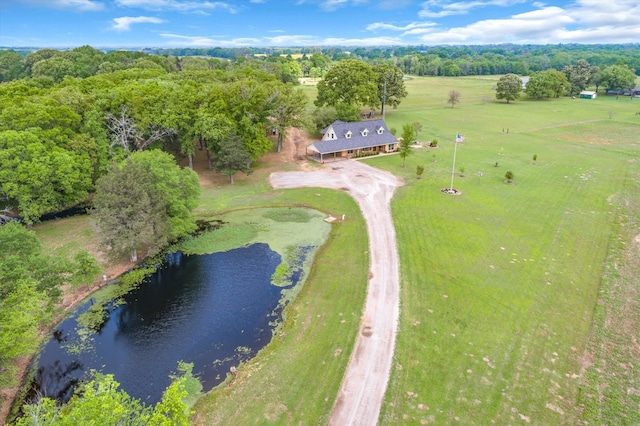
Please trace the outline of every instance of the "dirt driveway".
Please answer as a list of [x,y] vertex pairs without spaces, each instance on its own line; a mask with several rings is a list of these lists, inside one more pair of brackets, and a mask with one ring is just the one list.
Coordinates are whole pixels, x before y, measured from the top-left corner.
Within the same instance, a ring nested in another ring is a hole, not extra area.
[[278,172],[270,176],[270,184],[276,188],[320,187],[344,190],[356,200],[366,221],[369,238],[369,250],[371,263],[366,301],[358,337],[329,421],[329,425],[375,425],[378,420],[391,369],[399,314],[399,266],[395,232],[390,211],[390,201],[396,188],[403,183],[395,176],[353,160],[346,160],[325,165],[320,171]]

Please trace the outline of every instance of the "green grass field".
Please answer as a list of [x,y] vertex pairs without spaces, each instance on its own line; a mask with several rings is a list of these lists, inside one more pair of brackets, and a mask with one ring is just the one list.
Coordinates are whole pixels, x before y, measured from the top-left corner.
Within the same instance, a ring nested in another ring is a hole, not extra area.
[[[495,102],[493,87],[499,77],[471,78],[412,78],[406,82],[409,95],[397,110],[387,110],[387,125],[400,130],[404,123],[422,122],[421,142],[439,139],[439,149],[417,148],[402,169],[400,156],[377,157],[366,162],[403,177],[408,183],[398,191],[392,203],[401,263],[401,317],[394,366],[380,420],[381,424],[640,424],[640,365],[637,342],[640,327],[638,246],[632,240],[640,233],[640,119],[640,99],[614,101],[604,96],[592,101],[566,98],[538,101]],[[195,424],[326,424],[356,336],[364,300],[368,262],[365,227],[356,205],[346,194],[322,189],[274,190],[267,185],[268,167],[261,163],[254,174],[231,185],[213,185],[204,190],[196,215],[212,219],[220,213],[251,207],[300,205],[351,218],[335,226],[328,243],[321,249],[301,294],[287,309],[285,322],[274,342],[240,370],[238,381],[221,386],[197,402]],[[463,192],[460,196],[446,196],[439,191],[450,184],[455,132],[466,135],[465,143],[458,145],[456,168],[465,167],[464,177],[456,170],[453,186]],[[445,101],[451,89],[461,92],[461,103],[452,109]],[[85,224],[73,224],[87,239],[92,230]],[[426,167],[422,180],[416,180],[416,165]],[[514,184],[504,183],[507,169],[515,174]],[[37,227],[38,233],[55,241],[55,235]],[[314,96],[316,87],[303,87],[306,93]]]
[[[618,208],[632,198],[628,185],[638,188],[640,172],[640,118],[634,115],[640,104],[603,98],[592,101],[565,98],[549,101],[520,101],[509,105],[481,99],[493,84],[483,79],[444,79],[450,87],[425,78],[410,80],[406,106],[388,114],[389,127],[412,121],[423,122],[422,140],[440,139],[439,149],[416,149],[402,170],[400,157],[375,158],[370,164],[404,176],[408,183],[397,195],[392,203],[401,259],[402,287],[401,323],[394,369],[381,419],[383,424],[413,423],[508,424],[525,421],[537,424],[575,424],[581,422],[589,403],[580,392],[584,386],[585,349],[611,239],[617,228]],[[438,191],[450,185],[454,139],[457,130],[467,138],[458,146],[454,187],[463,191],[461,196],[446,196]],[[631,409],[631,423],[638,423],[638,394],[627,396],[629,404],[613,411],[619,416]],[[458,89],[467,100],[452,109],[443,104],[448,90]],[[422,181],[414,178],[417,164],[426,166]],[[510,169],[515,175],[515,183],[506,185],[504,175]],[[606,423],[625,417],[597,418]],[[636,367],[640,366],[637,357],[626,360]],[[459,167],[464,165],[466,177],[460,177]],[[502,128],[510,128],[509,135],[502,135]]]

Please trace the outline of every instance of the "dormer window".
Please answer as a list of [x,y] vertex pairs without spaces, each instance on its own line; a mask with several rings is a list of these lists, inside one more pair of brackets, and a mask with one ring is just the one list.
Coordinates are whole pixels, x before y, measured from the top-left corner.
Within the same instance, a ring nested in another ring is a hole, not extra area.
[[365,129],[361,131],[362,136],[365,137],[368,135],[368,129]]
[[347,139],[350,139],[352,135],[352,132],[350,130],[345,134],[345,138]]
[[380,127],[377,131],[378,134],[383,134],[384,130],[383,127]]

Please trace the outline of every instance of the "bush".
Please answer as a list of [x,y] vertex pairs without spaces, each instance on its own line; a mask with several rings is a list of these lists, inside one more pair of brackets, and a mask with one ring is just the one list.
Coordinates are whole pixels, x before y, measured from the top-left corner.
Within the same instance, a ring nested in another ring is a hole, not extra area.
[[365,151],[367,152],[362,152],[355,155],[354,154],[354,158],[362,158],[377,155],[381,154],[380,153],[380,151]]

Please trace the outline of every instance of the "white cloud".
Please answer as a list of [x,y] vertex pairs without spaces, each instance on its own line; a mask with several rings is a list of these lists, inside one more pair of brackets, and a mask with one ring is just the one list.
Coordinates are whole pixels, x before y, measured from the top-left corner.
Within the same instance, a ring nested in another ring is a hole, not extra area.
[[370,46],[399,45],[404,44],[399,38],[391,37],[357,38],[339,38],[335,37],[325,38],[309,35],[288,35],[258,38],[233,38],[229,39],[219,36],[187,36],[168,33],[164,33],[159,35],[170,40],[168,44],[178,46],[203,47],[221,46],[222,47],[244,47],[251,46],[255,47],[264,46],[314,46],[318,45],[327,46],[337,45],[344,46]]
[[265,42],[261,43],[262,44],[270,45],[275,46],[300,46],[314,44],[318,42],[318,38],[314,36],[304,35],[281,35],[283,36],[265,37]]
[[102,2],[91,0],[23,0],[23,2],[32,3],[44,6],[56,8],[67,9],[72,9],[80,11],[98,11],[104,9],[104,5]]
[[198,12],[214,10],[218,9],[222,10],[226,10],[231,13],[235,13],[239,10],[233,5],[225,2],[213,1],[194,1],[172,0],[116,0],[116,5],[123,7],[138,8],[156,11],[164,10],[186,12]]
[[370,38],[326,38],[319,44],[321,45],[353,46],[382,46],[403,45],[408,44],[400,39],[395,37],[374,37]]
[[158,18],[152,17],[140,16],[138,17],[124,17],[114,18],[113,21],[112,29],[119,31],[127,31],[131,29],[131,25],[135,24],[144,23],[148,23],[159,24],[165,22],[164,20]]
[[371,31],[381,30],[404,31],[408,31],[413,30],[419,28],[423,28],[432,27],[438,24],[431,22],[415,22],[408,24],[404,26],[397,26],[392,24],[388,24],[381,22],[370,24],[366,27],[366,30]]
[[308,35],[287,35],[289,36],[266,37],[261,45],[270,46],[337,46],[378,46],[399,45],[404,44],[401,39],[394,37],[349,38],[329,37],[325,38]]
[[580,0],[568,9],[554,6],[545,7],[525,13],[514,15],[507,19],[492,19],[479,21],[463,27],[442,29],[438,28],[427,34],[422,35],[418,40],[422,43],[433,45],[442,44],[477,44],[510,43],[552,44],[563,43],[637,43],[640,32],[640,5],[637,1],[621,0],[610,0],[606,3],[592,0]]
[[160,34],[160,36],[165,38],[172,39],[169,43],[170,45],[196,47],[209,47],[213,46],[228,47],[243,47],[258,46],[262,45],[261,40],[256,38],[238,38],[226,40],[215,37],[195,36],[188,36],[166,33]]
[[478,44],[501,43],[556,43],[562,40],[551,41],[557,37],[557,31],[574,22],[573,18],[567,15],[565,11],[557,7],[550,7],[539,10],[516,15],[508,19],[500,19],[479,21],[465,27],[448,29],[443,31],[437,31],[422,37],[421,42],[431,44]]
[[448,16],[468,14],[471,9],[482,7],[491,6],[507,7],[516,4],[525,2],[525,0],[487,0],[467,1],[451,2],[448,0],[428,0],[422,4],[422,10],[418,12],[418,16],[422,18],[439,18]]
[[[615,25],[636,25],[640,24],[640,2],[637,0],[609,0],[606,2],[599,2],[591,0],[578,0],[573,8],[568,8],[568,10],[580,24],[600,26]],[[640,41],[640,32],[637,38]]]
[[331,11],[336,10],[336,9],[349,3],[349,0],[325,0],[325,1],[321,3],[321,7],[326,10]]

